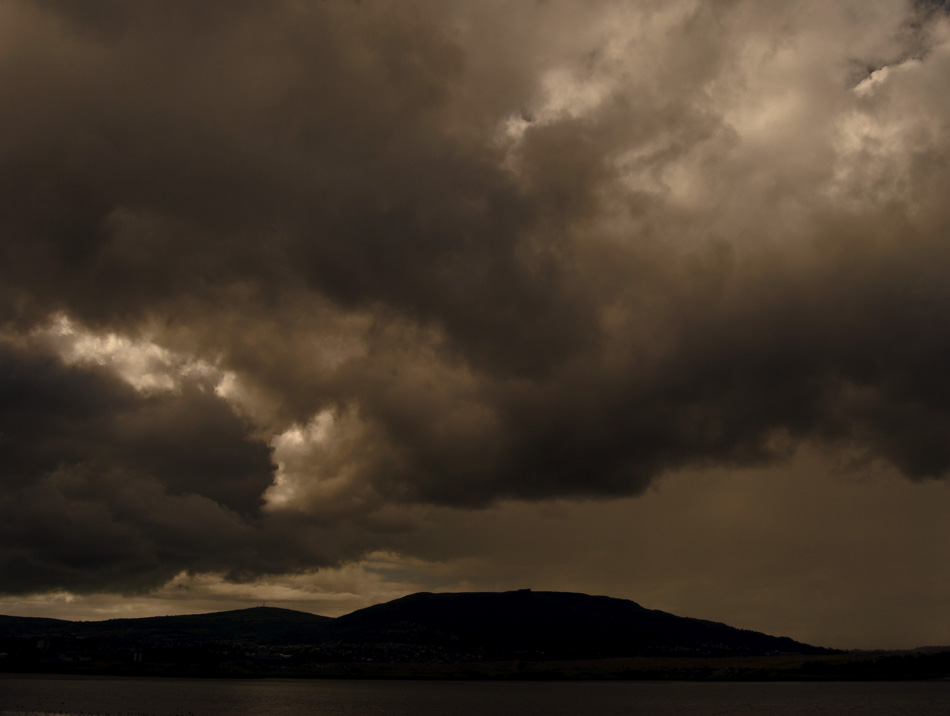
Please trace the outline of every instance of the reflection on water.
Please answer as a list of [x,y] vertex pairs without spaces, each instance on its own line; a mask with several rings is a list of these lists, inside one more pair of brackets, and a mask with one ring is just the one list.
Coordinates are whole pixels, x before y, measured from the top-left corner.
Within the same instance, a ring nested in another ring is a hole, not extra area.
[[234,680],[17,677],[0,675],[0,716],[264,716],[432,716],[444,714],[518,716],[596,713],[600,716],[735,715],[755,714],[769,716],[855,713],[865,715],[913,714],[917,716],[946,715],[950,701],[950,682],[840,683],[543,682],[445,682],[305,680]]

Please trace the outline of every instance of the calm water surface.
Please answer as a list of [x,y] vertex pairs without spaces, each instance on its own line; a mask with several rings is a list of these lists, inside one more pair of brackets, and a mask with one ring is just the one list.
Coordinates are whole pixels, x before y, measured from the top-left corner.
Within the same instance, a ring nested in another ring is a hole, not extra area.
[[26,677],[0,676],[0,716],[29,716],[40,714],[119,716],[377,716],[495,715],[504,716],[595,714],[599,716],[638,715],[766,715],[834,714],[944,716],[950,712],[950,682],[866,683],[738,683],[644,682],[426,682],[302,680],[201,680]]

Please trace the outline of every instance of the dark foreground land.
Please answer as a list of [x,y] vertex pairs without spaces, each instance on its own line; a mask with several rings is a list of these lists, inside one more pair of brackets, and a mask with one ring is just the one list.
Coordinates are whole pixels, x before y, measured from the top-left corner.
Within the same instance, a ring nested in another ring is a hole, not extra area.
[[950,677],[950,651],[906,652],[841,652],[708,621],[686,618],[644,608],[631,601],[578,594],[522,591],[499,593],[417,594],[333,619],[296,611],[262,607],[201,615],[81,622],[0,616],[0,672],[157,676],[438,679],[860,680],[934,679]]

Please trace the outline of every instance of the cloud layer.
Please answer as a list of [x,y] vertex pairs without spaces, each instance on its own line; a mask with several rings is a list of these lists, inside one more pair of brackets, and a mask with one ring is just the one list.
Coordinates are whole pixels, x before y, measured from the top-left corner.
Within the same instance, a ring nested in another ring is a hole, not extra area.
[[[948,191],[950,24],[936,5],[903,3],[603,2],[428,3],[424,2],[125,3],[10,0],[0,10],[0,158],[0,316],[2,320],[3,590],[151,589],[183,571],[224,573],[235,579],[342,563],[375,549],[398,549],[426,506],[480,508],[505,500],[634,496],[674,469],[772,464],[812,442],[836,450],[847,463],[884,461],[911,479],[945,478],[950,470]],[[161,357],[163,380],[137,379],[131,353]],[[54,334],[65,319],[88,339],[83,352]]]

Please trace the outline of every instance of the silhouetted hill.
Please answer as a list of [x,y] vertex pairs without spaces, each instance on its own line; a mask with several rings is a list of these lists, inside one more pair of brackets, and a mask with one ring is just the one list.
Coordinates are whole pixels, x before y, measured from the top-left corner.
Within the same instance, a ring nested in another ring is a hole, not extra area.
[[611,657],[641,655],[718,655],[819,654],[831,651],[783,638],[731,627],[721,623],[682,617],[643,607],[629,600],[582,594],[523,590],[503,593],[419,593],[344,615],[326,626],[326,637],[353,644],[407,644],[462,651],[569,658]]
[[64,620],[47,618],[23,617],[0,615],[0,636],[11,637],[25,637],[46,634],[70,627],[74,622]]
[[256,607],[244,609],[193,615],[116,619],[100,621],[72,621],[0,616],[0,635],[14,636],[63,637],[116,640],[155,645],[182,644],[192,645],[213,642],[228,642],[273,644],[310,643],[321,640],[321,631],[331,618],[293,610],[270,607]]
[[[684,665],[689,657],[740,657],[767,658],[790,654],[802,659],[833,652],[787,639],[648,609],[628,600],[581,594],[522,590],[502,593],[419,593],[333,619],[293,610],[260,607],[207,614],[82,622],[0,616],[0,671],[219,676],[297,675],[302,676],[423,676],[441,673],[443,678],[465,677],[450,665],[516,663],[518,669],[477,667],[479,678],[539,677],[552,669],[522,668],[526,662],[567,664],[569,660],[593,660],[600,664],[616,658],[670,659]],[[664,677],[651,667],[624,668],[609,678],[628,678],[635,673],[644,678]],[[583,667],[583,673],[600,673],[604,666]],[[706,672],[689,671],[696,679]]]

